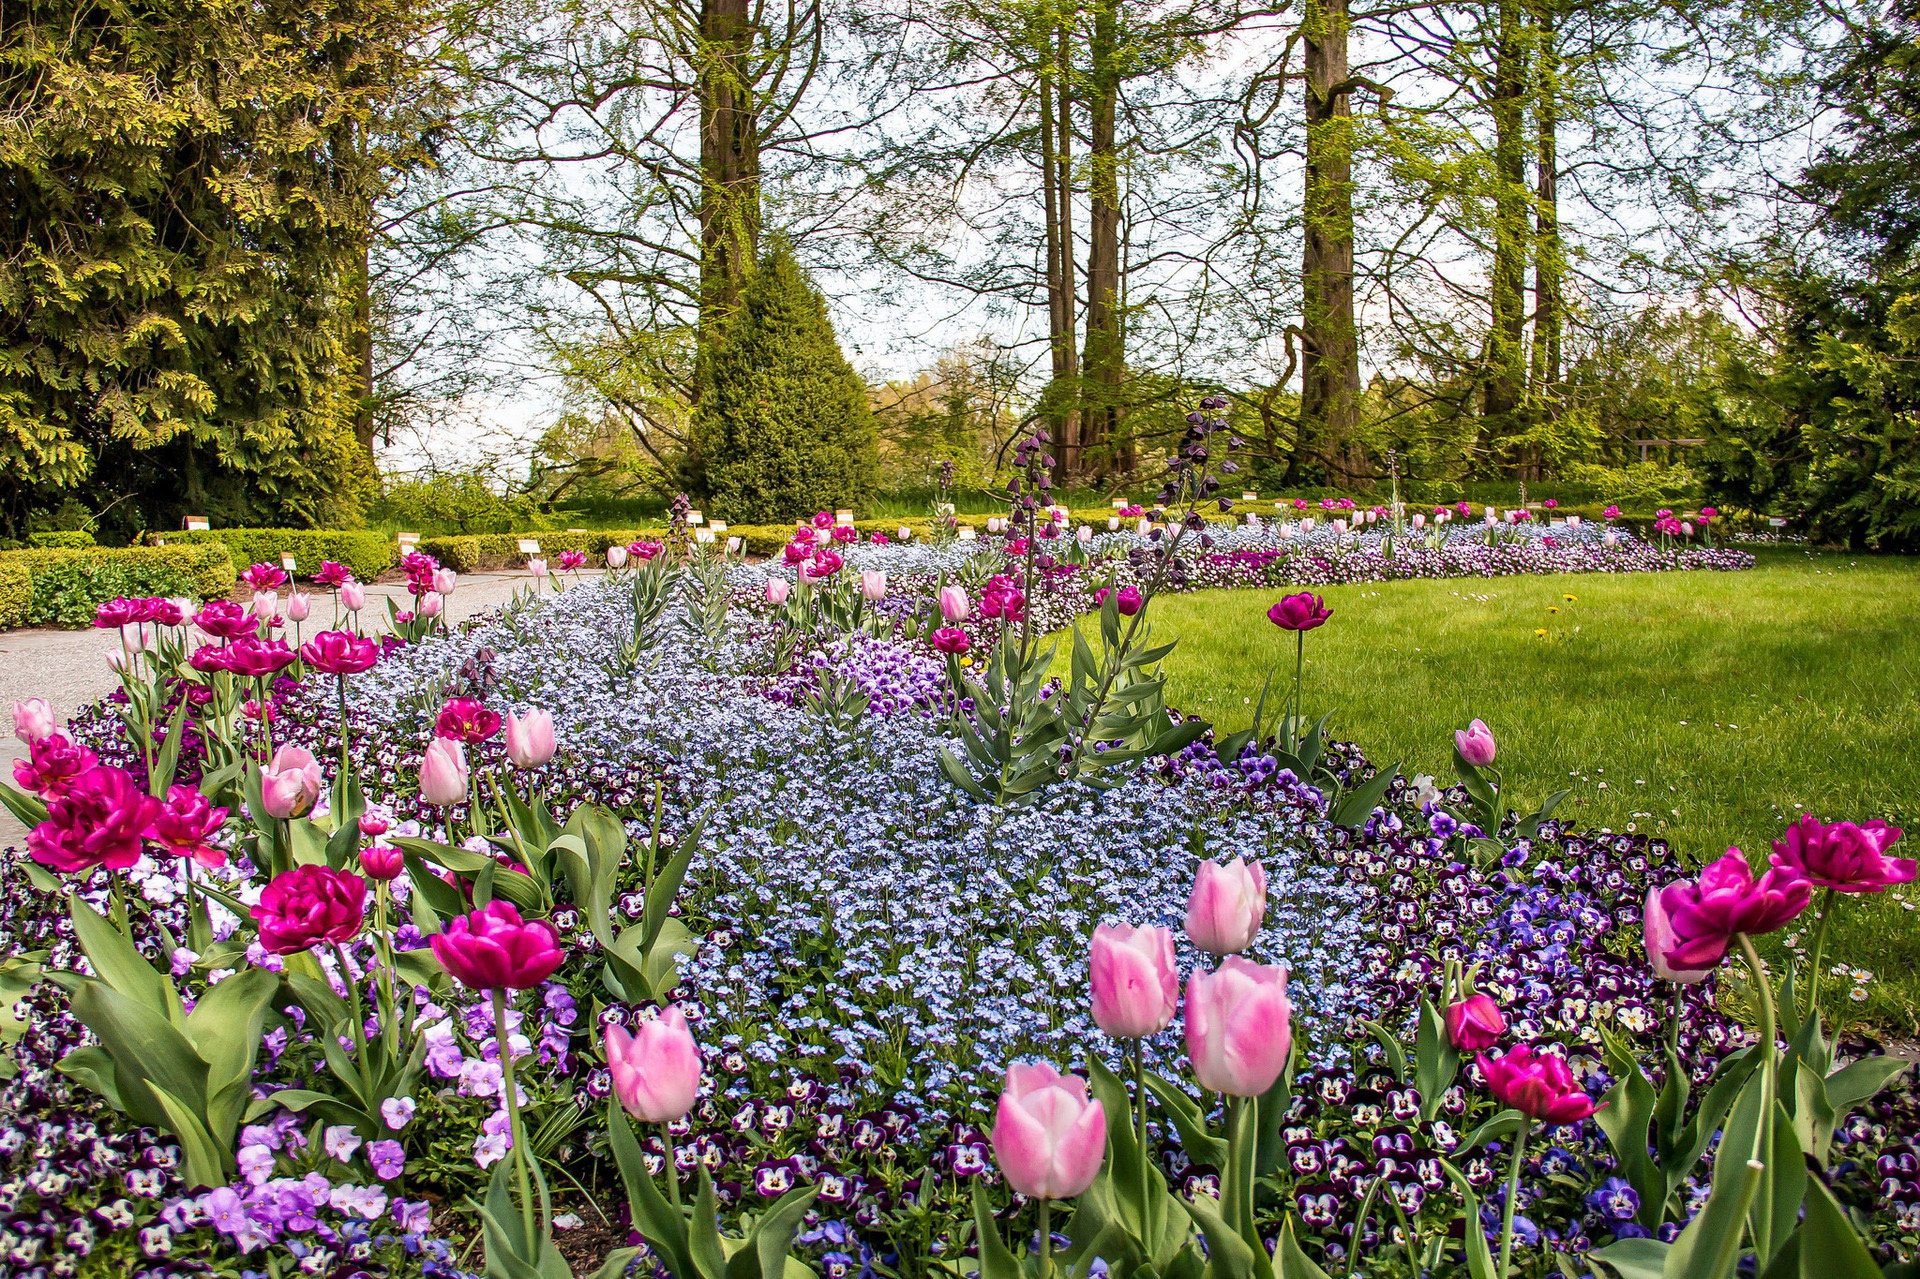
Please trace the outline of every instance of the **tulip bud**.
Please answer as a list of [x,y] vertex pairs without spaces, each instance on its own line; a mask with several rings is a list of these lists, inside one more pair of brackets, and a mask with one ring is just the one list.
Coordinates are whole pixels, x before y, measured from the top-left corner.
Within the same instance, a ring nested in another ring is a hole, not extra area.
[[1090,980],[1093,1018],[1103,1031],[1116,1038],[1140,1038],[1157,1033],[1171,1022],[1177,1004],[1179,989],[1173,936],[1170,929],[1147,926],[1134,927],[1102,924],[1093,933],[1090,961]]
[[388,822],[381,817],[368,813],[364,813],[358,818],[357,825],[362,835],[371,839],[376,839],[387,832],[390,827]]
[[517,717],[510,713],[506,722],[506,753],[516,768],[525,769],[541,767],[552,759],[556,751],[552,715],[546,709],[534,708],[527,711],[524,717]]
[[1497,1004],[1485,994],[1477,993],[1449,1005],[1443,1016],[1449,1039],[1455,1049],[1463,1053],[1473,1053],[1492,1047],[1507,1028],[1506,1020]]
[[443,567],[434,571],[431,581],[434,592],[443,597],[451,595],[455,590],[459,576],[455,570]]
[[357,581],[346,581],[339,589],[340,605],[349,612],[357,612],[365,606],[367,599],[365,586]]
[[1266,879],[1264,869],[1257,861],[1249,863],[1237,856],[1224,865],[1207,860],[1200,863],[1188,904],[1185,928],[1196,947],[1216,955],[1227,955],[1246,950],[1264,922],[1266,906]]
[[285,819],[301,816],[314,807],[322,788],[322,776],[319,764],[313,755],[302,747],[282,746],[262,771],[262,804],[270,816]]
[[766,580],[765,591],[767,602],[774,607],[783,606],[788,600],[792,586],[785,578],[771,576]]
[[616,1096],[629,1114],[643,1122],[670,1123],[685,1117],[695,1102],[701,1082],[701,1057],[680,1007],[670,1004],[654,1018],[641,1021],[631,1033],[616,1024],[607,1028],[605,1038],[606,1054]]
[[465,802],[468,796],[469,771],[462,743],[453,739],[437,737],[427,747],[419,772],[419,793],[424,802],[441,808]]
[[605,553],[605,561],[609,569],[621,569],[627,562],[629,553],[625,545],[613,545],[608,547]]
[[1226,958],[1216,972],[1196,971],[1188,983],[1185,1016],[1185,1035],[1196,1081],[1204,1089],[1241,1097],[1260,1097],[1273,1087],[1289,1058],[1291,1046],[1291,1005],[1287,993],[1287,971],[1284,967],[1259,965],[1237,955]]
[[1048,1200],[1073,1198],[1087,1191],[1099,1172],[1106,1146],[1106,1116],[1101,1102],[1089,1098],[1085,1081],[1076,1075],[1062,1075],[1045,1062],[1015,1064],[1008,1069],[991,1136],[995,1157],[1010,1187],[1027,1197]]
[[383,882],[389,882],[397,878],[404,870],[404,857],[401,850],[391,845],[375,843],[363,850],[360,855],[361,868],[369,878]]
[[877,570],[864,570],[860,577],[860,593],[867,602],[877,602],[885,597],[887,590],[887,578],[885,573]]
[[277,593],[269,591],[253,593],[251,604],[251,611],[255,617],[263,621],[270,621],[279,614],[279,606]]
[[417,616],[431,619],[440,616],[444,607],[444,599],[438,592],[428,592],[420,598],[417,610]]
[[1476,768],[1490,766],[1496,758],[1496,742],[1490,730],[1481,720],[1475,718],[1467,730],[1456,730],[1456,747],[1462,759]]
[[289,620],[297,622],[303,622],[309,618],[311,611],[311,598],[309,594],[302,592],[293,592],[288,595],[286,614]]
[[543,579],[549,574],[548,565],[544,559],[533,559],[528,562],[527,568],[530,574],[537,579]]
[[30,698],[15,701],[13,707],[15,734],[20,741],[29,745],[45,739],[54,734],[57,728],[57,719],[47,698]]

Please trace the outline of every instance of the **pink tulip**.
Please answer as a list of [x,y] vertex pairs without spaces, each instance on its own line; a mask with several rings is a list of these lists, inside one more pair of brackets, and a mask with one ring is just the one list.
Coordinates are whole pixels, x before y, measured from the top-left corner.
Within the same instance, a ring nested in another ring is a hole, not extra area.
[[629,556],[627,548],[622,545],[612,545],[605,550],[605,561],[608,568],[617,570],[625,566]]
[[283,819],[301,816],[314,807],[322,787],[322,774],[318,762],[308,750],[294,746],[282,746],[262,772],[263,805],[270,816]]
[[951,626],[956,626],[970,616],[971,606],[965,590],[957,584],[951,584],[942,587],[938,593],[938,606],[943,620]]
[[1224,865],[1209,861],[1201,861],[1187,907],[1185,929],[1196,946],[1214,955],[1234,954],[1246,949],[1260,930],[1266,910],[1266,878],[1264,869],[1257,861],[1249,863],[1237,856]]
[[444,607],[444,598],[436,592],[428,592],[420,598],[417,609],[417,616],[431,619],[440,616]]
[[1491,765],[1495,760],[1497,751],[1494,737],[1485,722],[1475,718],[1467,730],[1456,730],[1456,747],[1461,757],[1469,764],[1477,768]]
[[115,871],[131,867],[142,855],[144,834],[159,806],[124,769],[98,765],[78,774],[48,801],[48,816],[27,834],[28,853],[35,862],[63,873],[86,872],[100,865]]
[[433,572],[431,582],[434,592],[443,597],[451,595],[456,588],[458,577],[457,571],[442,567]]
[[791,591],[791,584],[784,578],[771,576],[766,580],[765,593],[768,604],[774,607],[781,607],[787,602]]
[[887,578],[885,573],[877,570],[864,570],[860,576],[860,593],[867,602],[877,602],[885,597],[887,590]]
[[209,845],[209,839],[221,829],[229,812],[228,808],[214,806],[198,788],[191,785],[171,785],[165,802],[156,802],[152,820],[145,834],[146,838],[156,843],[163,855],[189,857],[205,868],[218,868],[226,863],[226,853]]
[[1694,973],[1711,969],[1718,964],[1737,935],[1759,935],[1774,931],[1802,913],[1810,898],[1813,885],[1790,870],[1773,868],[1756,881],[1742,851],[1730,847],[1725,855],[1703,868],[1697,879],[1679,881],[1661,889],[1659,905],[1671,934],[1671,944],[1663,932],[1659,940],[1662,962],[1672,971]]
[[1653,972],[1658,979],[1683,984],[1694,984],[1705,980],[1712,972],[1712,966],[1695,970],[1675,969],[1666,960],[1666,955],[1678,948],[1679,940],[1661,902],[1661,889],[1649,888],[1643,914],[1644,944]]
[[361,877],[322,865],[302,865],[274,877],[262,892],[258,904],[252,907],[261,946],[272,954],[289,955],[304,951],[323,941],[340,946],[357,936],[364,922],[366,883]]
[[1477,993],[1449,1005],[1443,1016],[1450,1043],[1461,1053],[1479,1052],[1493,1046],[1507,1029],[1507,1023],[1497,1004],[1485,994]]
[[349,612],[357,612],[363,608],[367,602],[366,587],[359,582],[350,580],[342,584],[339,590],[340,606]]
[[548,979],[565,960],[558,932],[547,920],[524,921],[513,904],[497,898],[483,908],[453,919],[444,931],[428,939],[434,955],[455,978],[474,990],[529,989]]
[[1185,1034],[1196,1081],[1204,1089],[1241,1097],[1259,1097],[1272,1088],[1285,1066],[1291,1049],[1291,1006],[1287,993],[1287,971],[1284,967],[1258,965],[1237,955],[1226,958],[1215,972],[1196,970],[1186,987]]
[[279,603],[277,594],[270,591],[254,592],[251,602],[250,611],[255,618],[261,621],[270,621],[279,615]]
[[1592,1115],[1597,1108],[1561,1058],[1548,1054],[1535,1054],[1530,1046],[1520,1044],[1501,1057],[1478,1056],[1477,1060],[1493,1096],[1500,1103],[1553,1126],[1576,1123]]
[[955,656],[965,654],[971,646],[971,642],[965,631],[957,627],[943,627],[934,631],[930,638],[930,643],[936,651]]
[[1773,847],[1770,864],[1819,886],[1853,894],[1879,892],[1894,885],[1915,880],[1916,860],[1885,856],[1885,850],[1901,838],[1902,830],[1881,821],[1822,824],[1811,814],[1804,814]]
[[1101,924],[1093,933],[1090,961],[1092,1012],[1095,1021],[1105,1033],[1116,1038],[1140,1038],[1157,1033],[1171,1023],[1178,999],[1179,987],[1173,935],[1170,928]]
[[552,715],[546,709],[535,708],[527,711],[524,717],[517,717],[510,713],[507,718],[505,745],[508,758],[516,768],[529,769],[543,766],[553,758],[556,749]]
[[440,807],[455,806],[468,798],[469,771],[462,744],[458,739],[435,737],[426,748],[419,774],[419,793],[423,802]]
[[549,570],[545,559],[533,559],[528,562],[527,568],[531,575],[537,579],[543,579],[548,576]]
[[13,710],[16,738],[29,745],[49,737],[57,730],[57,719],[47,699],[38,697],[14,701]]
[[287,599],[286,618],[295,622],[303,622],[311,616],[311,596],[303,592],[291,592]]
[[676,1005],[668,1005],[654,1018],[640,1021],[632,1034],[617,1024],[606,1027],[605,1048],[615,1094],[628,1114],[645,1123],[671,1123],[684,1117],[693,1108],[701,1083],[701,1056],[681,1009]]
[[1048,1200],[1074,1198],[1088,1189],[1099,1172],[1106,1146],[1106,1115],[1100,1102],[1089,1098],[1084,1080],[1072,1074],[1062,1075],[1047,1063],[1015,1064],[1008,1069],[991,1136],[995,1157],[1010,1187],[1027,1197]]

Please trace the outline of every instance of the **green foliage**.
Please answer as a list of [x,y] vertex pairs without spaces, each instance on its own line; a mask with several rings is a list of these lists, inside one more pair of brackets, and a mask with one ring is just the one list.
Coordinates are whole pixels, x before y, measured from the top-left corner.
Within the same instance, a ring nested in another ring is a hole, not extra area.
[[148,538],[154,545],[223,545],[236,574],[255,562],[279,565],[283,554],[290,553],[295,557],[297,577],[310,578],[323,561],[331,560],[346,565],[361,582],[371,581],[398,563],[397,542],[383,533],[369,530],[282,529],[270,528],[225,528],[208,530],[174,531]]
[[[75,627],[89,625],[100,602],[124,595],[182,595],[203,598],[227,594],[237,577],[224,545],[209,544],[184,547],[53,549],[0,552],[0,571],[24,572],[30,578],[30,599],[23,619],[27,624]],[[0,601],[8,588],[0,577]],[[8,615],[0,606],[0,620]]]
[[775,522],[800,512],[849,506],[868,495],[877,467],[876,430],[865,384],[842,355],[821,297],[787,250],[778,247],[763,260],[743,292],[740,306],[702,369],[703,394],[694,421],[691,478],[715,514],[751,522]]
[[531,522],[532,508],[526,500],[503,497],[482,473],[471,471],[391,482],[372,510],[372,518],[406,531],[467,534],[478,533],[505,533]]
[[33,599],[33,585],[32,576],[27,565],[0,557],[0,629],[25,625]]
[[0,158],[10,195],[0,213],[0,233],[12,248],[0,270],[0,505],[13,523],[63,489],[93,494],[101,507],[131,491],[139,497],[115,514],[150,527],[176,523],[183,512],[307,522],[350,517],[372,475],[351,423],[357,400],[343,301],[365,252],[371,200],[384,177],[358,144],[394,91],[389,63],[416,19],[394,0],[267,1],[199,0],[116,7],[109,17],[76,0],[34,0],[8,8],[0,69]]

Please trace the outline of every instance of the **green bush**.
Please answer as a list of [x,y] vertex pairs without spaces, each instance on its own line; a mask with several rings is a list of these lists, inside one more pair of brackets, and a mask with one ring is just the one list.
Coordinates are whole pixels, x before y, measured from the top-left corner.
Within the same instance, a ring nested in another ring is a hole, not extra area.
[[739,308],[701,369],[703,390],[694,420],[690,471],[712,514],[758,523],[776,520],[791,512],[852,505],[870,491],[878,468],[876,430],[866,385],[842,355],[821,296],[785,248],[777,248],[765,258],[744,287]]
[[397,542],[376,530],[340,530],[265,528],[209,529],[148,534],[149,543],[159,544],[224,545],[236,574],[252,564],[263,562],[279,566],[282,554],[291,553],[295,558],[299,577],[311,578],[323,561],[331,560],[345,565],[360,581],[371,581],[398,563]]
[[[30,625],[83,626],[90,622],[99,603],[120,596],[164,595],[203,598],[227,595],[237,578],[225,545],[213,543],[185,546],[109,548],[50,548],[0,553],[0,566],[10,566],[29,575],[31,593],[24,620]],[[4,601],[5,584],[0,581],[0,601]]]
[[58,531],[35,532],[27,534],[27,543],[34,548],[80,548],[94,546],[95,537],[89,532],[77,530],[60,530]]
[[468,472],[391,483],[373,508],[374,519],[409,530],[451,529],[460,534],[501,533],[528,522],[533,513],[531,504],[524,499],[510,500],[499,495],[483,475]]
[[11,628],[26,624],[33,596],[32,576],[25,565],[0,559],[0,628]]

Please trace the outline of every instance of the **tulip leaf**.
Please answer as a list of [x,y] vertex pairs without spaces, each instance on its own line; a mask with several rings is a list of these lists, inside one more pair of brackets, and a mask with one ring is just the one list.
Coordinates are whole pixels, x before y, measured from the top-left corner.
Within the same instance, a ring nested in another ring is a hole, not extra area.
[[1911,1060],[1887,1056],[1860,1058],[1826,1077],[1825,1084],[1827,1097],[1836,1116],[1844,1117],[1850,1110],[1870,1099],[1895,1078],[1914,1064]]
[[136,950],[129,938],[75,894],[69,896],[69,910],[75,934],[98,979],[121,995],[138,1003],[178,1027],[184,1024],[185,1016],[179,998],[170,981]]
[[1149,1091],[1160,1104],[1179,1133],[1186,1153],[1194,1162],[1207,1164],[1217,1168],[1224,1167],[1227,1157],[1227,1141],[1209,1133],[1205,1117],[1196,1104],[1180,1088],[1148,1070],[1144,1075]]
[[[0,801],[25,828],[31,829],[48,819],[47,801],[0,781]],[[15,863],[33,877],[35,873],[49,882],[41,891],[58,892],[58,881],[36,863],[23,859]],[[39,880],[35,878],[35,887],[42,887]]]
[[1266,1256],[1263,1249],[1256,1250],[1228,1223],[1212,1200],[1203,1197],[1180,1201],[1200,1229],[1207,1243],[1210,1279],[1276,1279],[1271,1258]]
[[183,1157],[182,1177],[190,1190],[226,1185],[230,1177],[232,1161],[226,1144],[215,1140],[204,1122],[189,1103],[158,1084],[149,1084],[167,1119],[166,1127],[180,1141]]
[[214,1134],[223,1141],[238,1127],[239,1110],[248,1096],[269,1004],[281,983],[264,969],[250,967],[215,984],[203,994],[186,1020],[186,1033],[197,1055],[206,1062],[207,1122]]
[[1594,1118],[1612,1146],[1618,1168],[1638,1196],[1642,1224],[1658,1225],[1672,1188],[1667,1175],[1649,1153],[1649,1130],[1659,1101],[1638,1060],[1610,1035],[1606,1044],[1606,1061],[1616,1080]]
[[1586,1259],[1600,1264],[1608,1274],[1616,1279],[1663,1279],[1667,1257],[1672,1245],[1650,1238],[1624,1238],[1586,1254]]
[[[663,1259],[674,1279],[687,1279],[698,1275],[689,1246],[688,1229],[684,1213],[667,1202],[646,1170],[643,1156],[627,1116],[616,1101],[610,1101],[608,1107],[609,1145],[625,1186],[630,1217],[636,1230]],[[669,1164],[667,1176],[678,1175]]]
[[[1298,1243],[1294,1230],[1292,1214],[1284,1219],[1275,1254],[1276,1279],[1330,1279],[1325,1270],[1308,1258]],[[1484,1236],[1481,1241],[1484,1248]]]
[[1451,1043],[1442,1015],[1431,999],[1423,996],[1415,1041],[1415,1083],[1421,1099],[1421,1117],[1429,1123],[1438,1112],[1444,1091],[1452,1085],[1460,1067],[1461,1056]]
[[689,1221],[689,1251],[694,1263],[703,1279],[728,1279],[726,1252],[717,1228],[718,1212],[711,1178],[703,1164],[697,1170],[698,1188]]
[[795,1187],[780,1197],[755,1223],[744,1247],[734,1254],[728,1265],[729,1279],[784,1279],[794,1237],[802,1217],[819,1193],[819,1185]]
[[1441,1166],[1461,1197],[1463,1206],[1463,1222],[1462,1245],[1471,1279],[1495,1279],[1495,1265],[1480,1218],[1480,1205],[1471,1182],[1449,1159],[1441,1158]]
[[641,945],[643,952],[650,951],[662,934],[698,846],[705,818],[701,815],[696,817],[680,838],[673,855],[646,887],[642,924]]
[[1846,1211],[1819,1178],[1808,1178],[1806,1186],[1803,1221],[1799,1231],[1800,1279],[1879,1279],[1882,1272],[1848,1217]]
[[1002,1239],[998,1224],[989,1207],[983,1185],[978,1178],[973,1182],[973,1201],[975,1232],[979,1264],[979,1279],[1023,1279],[1022,1272],[1015,1256]]
[[1387,1058],[1387,1064],[1397,1079],[1404,1082],[1407,1077],[1407,1061],[1405,1049],[1397,1035],[1376,1021],[1362,1019],[1361,1024],[1381,1046]]
[[168,1127],[168,1120],[153,1091],[156,1086],[167,1090],[198,1114],[206,1105],[206,1066],[181,1032],[161,1014],[123,995],[99,980],[84,981],[71,997],[74,1015],[88,1026],[114,1060],[117,1089],[131,1116],[147,1126]]
[[1400,766],[1397,762],[1391,766],[1378,770],[1375,776],[1344,795],[1332,811],[1329,819],[1336,825],[1356,829],[1362,827],[1384,798],[1387,791],[1399,773]]

